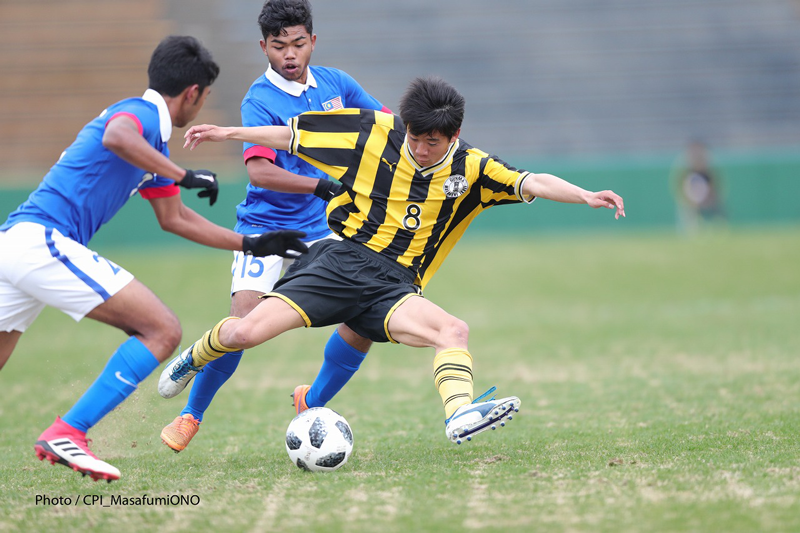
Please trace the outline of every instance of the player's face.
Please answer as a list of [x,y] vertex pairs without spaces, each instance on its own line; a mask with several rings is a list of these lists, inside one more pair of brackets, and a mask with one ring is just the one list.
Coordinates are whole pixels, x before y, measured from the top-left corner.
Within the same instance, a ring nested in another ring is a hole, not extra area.
[[202,93],[198,92],[199,86],[195,85],[187,89],[187,92],[182,96],[181,108],[174,122],[174,126],[180,128],[184,127],[194,120],[202,108],[207,98],[211,91],[210,87],[205,87]]
[[270,35],[266,42],[262,39],[260,43],[262,50],[266,55],[273,70],[287,80],[305,84],[307,80],[309,62],[315,45],[316,35],[310,35],[303,25],[285,28],[285,33],[276,37]]
[[450,144],[456,140],[459,134],[460,129],[451,139],[438,132],[432,132],[417,136],[407,130],[407,140],[409,148],[414,157],[421,166],[430,166],[435,164],[441,160],[447,152]]

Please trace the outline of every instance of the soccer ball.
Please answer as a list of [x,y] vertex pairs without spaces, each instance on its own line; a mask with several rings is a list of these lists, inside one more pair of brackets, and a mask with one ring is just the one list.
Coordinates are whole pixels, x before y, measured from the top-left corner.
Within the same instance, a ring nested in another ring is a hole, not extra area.
[[330,409],[322,407],[315,407],[302,412],[291,421],[286,431],[286,449],[290,459],[300,468],[307,471],[322,472],[334,471],[346,463],[353,448],[353,433],[347,421],[341,415]]

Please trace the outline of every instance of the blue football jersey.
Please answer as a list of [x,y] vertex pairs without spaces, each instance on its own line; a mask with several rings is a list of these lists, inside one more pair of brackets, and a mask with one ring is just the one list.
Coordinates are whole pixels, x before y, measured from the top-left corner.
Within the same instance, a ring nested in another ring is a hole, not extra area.
[[[345,108],[364,108],[388,111],[381,103],[366,92],[351,76],[340,70],[326,67],[310,66],[306,85],[286,80],[270,68],[252,84],[241,105],[242,126],[287,125],[289,119],[307,111],[322,111]],[[295,229],[306,231],[308,240],[320,239],[330,233],[326,219],[327,203],[311,194],[282,193],[260,188],[248,183],[246,199],[237,206],[237,232],[247,234],[260,233],[268,230]],[[329,179],[323,172],[288,152],[245,143],[243,149],[245,162],[253,156],[265,157],[281,168],[296,174],[314,178]]]
[[[140,190],[151,188],[177,188],[173,180],[155,176],[125,161],[103,146],[102,139],[106,125],[110,119],[120,114],[129,116],[138,122],[140,132],[149,144],[165,155],[169,155],[167,144],[169,133],[163,138],[162,131],[171,132],[172,124],[163,97],[149,89],[143,98],[129,98],[113,104],[85,126],[25,202],[10,214],[0,231],[7,229],[19,222],[28,221],[54,228],[69,238],[86,245],[99,228],[110,220],[128,200]],[[172,193],[156,195],[164,196]]]

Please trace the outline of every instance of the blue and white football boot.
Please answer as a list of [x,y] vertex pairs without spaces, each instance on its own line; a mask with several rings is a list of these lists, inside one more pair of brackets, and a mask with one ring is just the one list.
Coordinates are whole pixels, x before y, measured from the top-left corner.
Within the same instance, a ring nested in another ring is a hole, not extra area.
[[158,391],[161,396],[168,399],[176,396],[183,391],[196,374],[202,370],[202,368],[193,366],[192,351],[194,344],[171,360],[165,367],[160,376],[158,384]]
[[492,396],[489,400],[481,401],[496,391],[496,387],[491,387],[488,391],[477,398],[471,403],[460,407],[445,421],[447,438],[458,445],[465,441],[470,441],[474,435],[490,429],[494,431],[498,427],[504,427],[507,420],[512,420],[512,415],[520,410],[521,400],[517,397],[508,397],[497,400]]

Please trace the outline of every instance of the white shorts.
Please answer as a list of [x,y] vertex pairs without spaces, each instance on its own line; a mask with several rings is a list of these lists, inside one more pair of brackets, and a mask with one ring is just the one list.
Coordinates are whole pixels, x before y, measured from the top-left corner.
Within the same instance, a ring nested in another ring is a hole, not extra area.
[[[269,293],[284,271],[293,263],[294,259],[272,255],[264,257],[258,257],[247,255],[240,251],[233,251],[234,258],[231,269],[232,275],[231,295],[239,291],[246,290],[264,293]],[[339,236],[332,233],[321,239],[309,241],[304,241],[306,245],[310,246],[315,243],[327,239],[342,240]]]
[[57,308],[78,321],[94,309],[119,291],[134,279],[130,273],[77,242],[62,235],[58,230],[29,222],[21,222],[0,234],[0,327],[0,331],[25,331],[46,305]]

